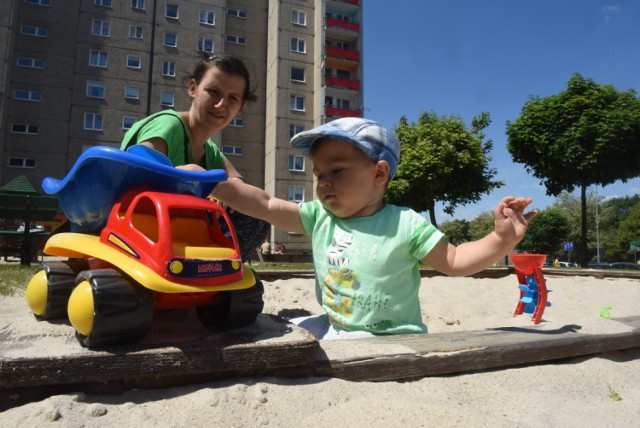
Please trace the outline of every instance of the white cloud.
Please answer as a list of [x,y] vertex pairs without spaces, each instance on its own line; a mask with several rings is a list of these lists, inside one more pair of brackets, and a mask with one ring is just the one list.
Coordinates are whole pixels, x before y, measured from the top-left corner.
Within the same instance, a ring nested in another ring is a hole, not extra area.
[[611,13],[614,13],[619,12],[619,7],[616,5],[607,5],[609,6],[605,6],[602,10],[603,16],[604,14],[603,20],[607,23],[611,21]]

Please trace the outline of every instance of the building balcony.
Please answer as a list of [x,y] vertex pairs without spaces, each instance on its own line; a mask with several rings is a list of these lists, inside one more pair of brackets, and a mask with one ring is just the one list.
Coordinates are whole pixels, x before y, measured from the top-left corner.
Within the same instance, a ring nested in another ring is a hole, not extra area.
[[352,109],[345,109],[334,107],[330,105],[325,105],[325,115],[328,117],[339,117],[337,118],[346,117],[361,117],[361,113],[360,110]]
[[359,6],[360,4],[360,0],[335,0],[336,2],[343,3],[347,3],[352,5]]
[[358,80],[341,78],[332,76],[326,76],[325,81],[326,85],[333,88],[340,88],[354,90],[360,90],[360,81]]
[[332,47],[326,47],[326,55],[328,56],[355,61],[359,61],[360,57],[359,52],[350,50],[343,49]]
[[326,26],[329,28],[337,28],[345,30],[352,31],[358,33],[360,32],[360,26],[358,22],[353,22],[341,20],[329,17],[326,17]]

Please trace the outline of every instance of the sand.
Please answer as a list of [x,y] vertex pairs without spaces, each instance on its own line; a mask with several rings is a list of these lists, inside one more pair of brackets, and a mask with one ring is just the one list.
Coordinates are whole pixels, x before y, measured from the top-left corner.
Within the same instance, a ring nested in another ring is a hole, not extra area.
[[[295,379],[271,377],[238,378],[171,388],[127,391],[117,395],[75,393],[53,396],[41,401],[17,406],[0,413],[0,427],[183,427],[243,427],[264,426],[287,427],[333,427],[343,425],[382,427],[459,426],[526,427],[571,426],[592,427],[640,427],[640,348],[522,367],[426,378],[403,382],[353,382],[330,378],[309,378]],[[518,294],[516,276],[510,275],[499,279],[484,279],[439,277],[423,279],[420,298],[430,333],[532,325],[530,315],[513,316]],[[640,280],[624,278],[598,278],[591,276],[546,276],[551,306],[546,309],[540,328],[553,329],[574,324],[584,333],[619,332],[629,328],[601,315],[600,307],[608,307],[611,318],[640,315]],[[298,315],[304,311],[314,314],[321,311],[315,300],[313,280],[300,278],[265,282],[265,314]]]

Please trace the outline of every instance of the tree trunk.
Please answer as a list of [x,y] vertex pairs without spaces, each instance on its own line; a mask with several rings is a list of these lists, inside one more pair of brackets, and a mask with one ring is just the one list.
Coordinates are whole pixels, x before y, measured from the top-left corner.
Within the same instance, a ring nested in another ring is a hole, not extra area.
[[428,209],[430,222],[436,227],[437,227],[436,219],[435,214],[435,201],[431,201],[429,205],[430,205]]
[[578,247],[578,262],[581,267],[587,267],[587,260],[588,256],[587,247],[587,204],[586,191],[587,187],[584,183],[581,186],[581,241]]

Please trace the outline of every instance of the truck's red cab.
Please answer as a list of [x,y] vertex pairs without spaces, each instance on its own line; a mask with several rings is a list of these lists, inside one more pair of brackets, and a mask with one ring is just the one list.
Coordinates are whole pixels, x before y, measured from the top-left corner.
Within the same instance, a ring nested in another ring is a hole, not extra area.
[[230,222],[226,212],[219,204],[207,199],[184,195],[153,192],[128,192],[113,207],[106,227],[101,231],[100,240],[103,244],[115,248],[154,271],[157,275],[172,282],[183,283],[195,286],[207,286],[233,283],[243,278],[243,266],[234,230],[231,228],[229,238],[222,233],[219,225],[220,221]]

